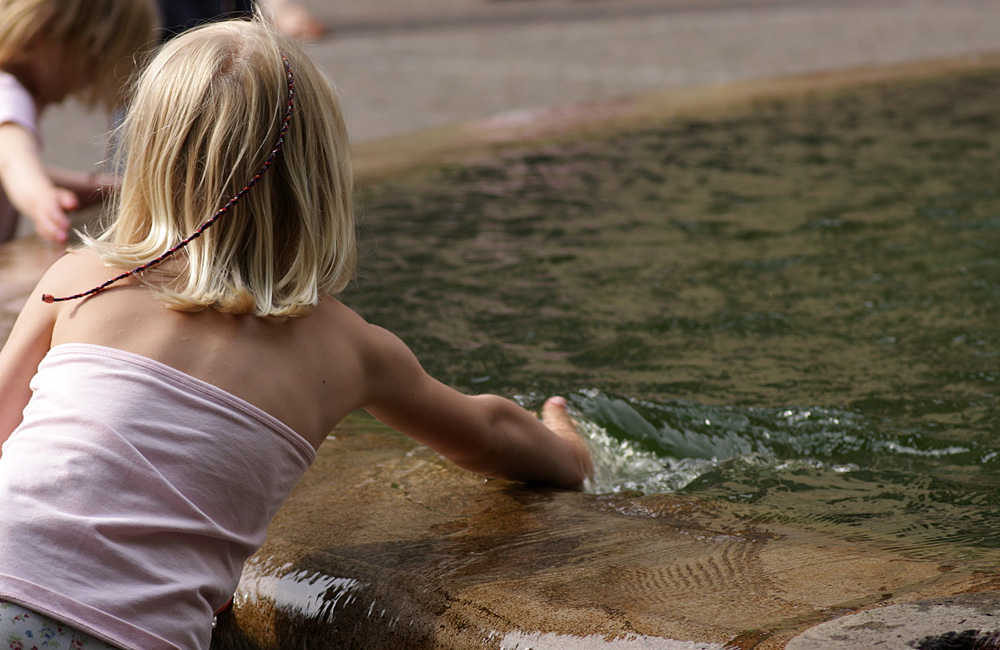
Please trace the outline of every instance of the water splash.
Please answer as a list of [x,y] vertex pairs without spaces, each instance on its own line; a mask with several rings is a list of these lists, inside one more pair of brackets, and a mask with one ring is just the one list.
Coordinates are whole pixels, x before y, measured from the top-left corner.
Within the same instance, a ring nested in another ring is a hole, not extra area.
[[998,447],[979,441],[956,441],[934,430],[910,429],[895,420],[883,420],[840,409],[823,407],[743,408],[678,401],[660,403],[609,395],[597,390],[584,390],[570,396],[575,416],[595,458],[595,476],[585,489],[598,494],[628,492],[641,494],[676,493],[718,499],[746,508],[746,516],[760,523],[777,522],[816,527],[856,539],[868,539],[915,554],[956,554],[969,561],[996,562],[1000,542],[992,532],[1000,512],[1000,485],[995,478]]
[[596,494],[629,491],[646,493],[678,491],[715,465],[714,461],[698,459],[679,459],[659,456],[630,440],[613,438],[607,430],[593,421],[577,416],[580,434],[588,441],[594,464],[594,476],[585,483],[585,491]]
[[578,392],[572,399],[581,431],[590,444],[595,461],[595,477],[588,488],[595,493],[634,490],[642,492],[677,492],[712,472],[742,468],[758,473],[766,467],[779,472],[801,469],[823,469],[835,474],[847,474],[864,470],[908,467],[945,462],[971,467],[997,461],[998,449],[971,442],[961,444],[902,429],[898,424],[871,419],[845,410],[824,407],[752,408],[706,405],[683,401],[660,403],[614,396],[592,389]]

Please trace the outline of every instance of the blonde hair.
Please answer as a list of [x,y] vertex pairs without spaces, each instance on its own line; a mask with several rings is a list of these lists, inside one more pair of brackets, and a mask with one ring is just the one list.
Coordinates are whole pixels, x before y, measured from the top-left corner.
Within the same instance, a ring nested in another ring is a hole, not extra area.
[[275,147],[288,105],[289,85],[283,54],[294,74],[294,108],[283,145],[272,165],[233,207],[156,271],[142,273],[143,279],[166,305],[185,312],[210,308],[229,313],[284,317],[305,316],[323,295],[337,294],[352,279],[356,257],[355,228],[352,213],[352,173],[347,137],[337,97],[329,81],[300,47],[260,19],[228,21],[192,29],[164,45],[139,79],[123,128],[124,171],[113,222],[99,238],[84,237],[84,243],[112,267],[133,268],[161,256],[197,229],[249,183]]
[[0,68],[37,55],[41,48],[63,47],[61,63],[68,78],[89,80],[73,93],[90,106],[102,104],[110,109],[122,103],[122,88],[135,69],[142,53],[154,43],[158,24],[157,9],[151,0],[0,0]]

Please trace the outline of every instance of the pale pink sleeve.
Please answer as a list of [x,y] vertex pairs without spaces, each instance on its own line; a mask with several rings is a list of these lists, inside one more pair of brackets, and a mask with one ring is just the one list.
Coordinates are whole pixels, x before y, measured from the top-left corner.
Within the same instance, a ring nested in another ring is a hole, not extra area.
[[24,127],[33,133],[38,134],[36,123],[37,119],[35,103],[29,92],[12,75],[5,73],[0,73],[0,124],[7,123],[15,123]]

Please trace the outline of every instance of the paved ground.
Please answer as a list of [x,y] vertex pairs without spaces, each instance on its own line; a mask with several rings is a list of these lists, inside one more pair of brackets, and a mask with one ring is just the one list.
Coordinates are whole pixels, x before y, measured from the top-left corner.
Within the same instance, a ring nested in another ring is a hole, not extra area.
[[[882,65],[1000,51],[1000,2],[993,0],[656,0],[319,0],[300,0],[332,27],[328,37],[309,47],[341,89],[351,136],[360,143],[485,117],[672,88],[796,74],[858,66]],[[73,166],[86,165],[101,156],[104,120],[72,106],[51,111],[44,121],[48,159]]]
[[[371,13],[367,0],[304,0],[334,28],[333,37],[316,45],[313,51],[342,88],[349,127],[356,140],[367,140],[508,111],[579,102],[688,85],[724,83],[749,78],[778,76],[853,66],[877,65],[1000,50],[1000,4],[994,0],[636,0],[426,0],[379,0],[378,5],[393,8],[380,15]],[[421,5],[404,10],[404,3]]]

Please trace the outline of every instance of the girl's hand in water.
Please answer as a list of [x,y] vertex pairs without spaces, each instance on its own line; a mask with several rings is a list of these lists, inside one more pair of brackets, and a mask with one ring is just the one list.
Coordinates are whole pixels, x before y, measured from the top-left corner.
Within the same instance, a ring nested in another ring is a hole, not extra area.
[[568,411],[566,399],[560,396],[555,396],[548,399],[542,407],[542,422],[559,437],[571,443],[576,454],[579,465],[588,479],[593,479],[593,463],[589,449],[585,441],[579,434],[575,423]]

